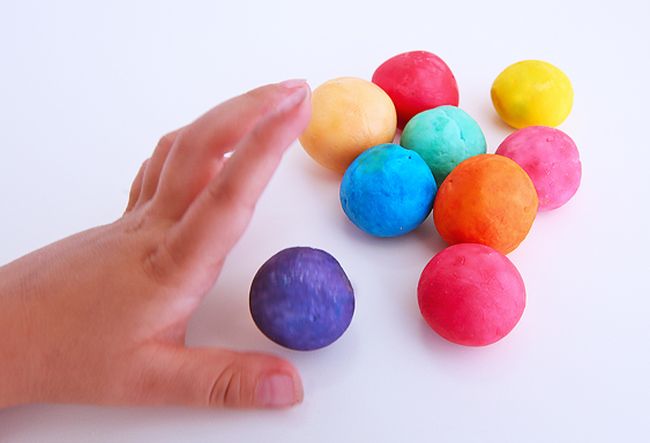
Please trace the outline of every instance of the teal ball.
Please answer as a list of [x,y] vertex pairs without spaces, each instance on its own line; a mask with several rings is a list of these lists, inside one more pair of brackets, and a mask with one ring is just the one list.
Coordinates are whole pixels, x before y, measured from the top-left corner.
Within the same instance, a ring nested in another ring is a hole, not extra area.
[[446,105],[427,110],[415,115],[406,125],[401,137],[400,144],[404,147],[418,153],[428,165],[435,178],[437,184],[439,187],[448,174],[462,161],[473,156],[486,153],[486,140],[480,127],[474,119],[458,107]]
[[394,144],[381,144],[366,150],[353,161],[344,174],[340,189],[340,199],[343,210],[349,219],[361,230],[378,237],[394,237],[408,233],[420,225],[427,217],[431,211],[437,189],[436,183],[428,166],[418,153]]

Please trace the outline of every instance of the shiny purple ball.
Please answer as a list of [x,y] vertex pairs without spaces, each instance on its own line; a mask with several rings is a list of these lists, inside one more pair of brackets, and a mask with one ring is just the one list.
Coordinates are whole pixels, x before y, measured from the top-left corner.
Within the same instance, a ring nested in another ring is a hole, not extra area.
[[263,264],[256,274],[252,282],[250,292],[250,310],[255,323],[262,333],[275,342],[285,347],[296,350],[312,350],[324,347],[337,340],[349,326],[353,315],[355,303],[353,289],[343,269],[334,257],[322,250],[306,247],[294,247],[280,251]]

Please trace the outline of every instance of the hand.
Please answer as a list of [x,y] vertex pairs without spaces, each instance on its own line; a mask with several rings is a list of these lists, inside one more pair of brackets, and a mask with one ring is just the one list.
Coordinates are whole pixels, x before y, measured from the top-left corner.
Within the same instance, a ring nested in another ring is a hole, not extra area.
[[[309,87],[302,81],[289,81],[256,89],[215,107],[193,123],[162,138],[150,159],[144,162],[133,183],[126,212],[118,221],[68,237],[0,268],[0,407],[37,402],[109,404],[114,405],[160,405],[164,404],[227,407],[286,407],[300,402],[303,395],[299,374],[289,362],[270,355],[206,348],[187,348],[184,343],[188,320],[218,276],[229,251],[244,232],[258,200],[285,151],[307,125],[311,111]],[[223,156],[233,150],[231,158]]]

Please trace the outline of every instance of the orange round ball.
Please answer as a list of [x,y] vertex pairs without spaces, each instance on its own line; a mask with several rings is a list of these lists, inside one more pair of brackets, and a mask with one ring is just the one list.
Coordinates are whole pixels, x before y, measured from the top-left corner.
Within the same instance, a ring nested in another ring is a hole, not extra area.
[[491,154],[485,154],[471,157],[459,164],[447,177],[438,190],[434,206],[434,221],[438,231],[444,240],[449,244],[464,243],[481,243],[506,254],[514,250],[525,238],[531,227],[537,212],[538,198],[534,185],[525,171],[516,163],[507,157]]

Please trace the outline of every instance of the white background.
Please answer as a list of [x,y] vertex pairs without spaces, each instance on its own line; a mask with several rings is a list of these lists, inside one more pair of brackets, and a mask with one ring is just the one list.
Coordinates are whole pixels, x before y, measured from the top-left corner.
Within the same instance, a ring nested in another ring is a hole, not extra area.
[[[482,124],[491,153],[510,130],[498,120],[489,100],[490,83],[503,68],[519,59],[540,58],[558,65],[571,77],[575,91],[575,109],[561,128],[577,141],[583,164],[583,184],[574,199],[562,209],[539,215],[527,240],[510,256],[527,283],[528,304],[520,323],[505,340],[483,349],[463,348],[443,341],[427,328],[418,312],[415,290],[421,268],[443,246],[430,219],[418,231],[393,241],[370,238],[353,228],[339,208],[337,177],[317,167],[297,144],[290,150],[260,204],[249,230],[230,256],[222,276],[192,320],[188,342],[274,352],[293,360],[303,374],[306,401],[295,409],[277,412],[115,408],[75,406],[30,406],[0,411],[0,442],[256,442],[409,441],[518,442],[647,441],[650,437],[650,240],[648,232],[650,196],[649,87],[650,9],[648,1],[584,2],[477,2],[473,5],[456,1],[390,2],[242,2],[1,2],[0,10],[0,262],[7,262],[33,249],[77,231],[116,219],[123,209],[132,177],[161,134],[184,124],[221,100],[257,85],[289,78],[307,78],[314,87],[330,78],[346,75],[368,78],[383,60],[405,50],[426,49],[444,57],[458,78],[462,107]],[[295,244],[325,248],[340,260],[356,288],[357,308],[350,330],[330,348],[310,353],[289,352],[268,341],[255,328],[247,309],[247,289],[257,267],[278,250]]]

